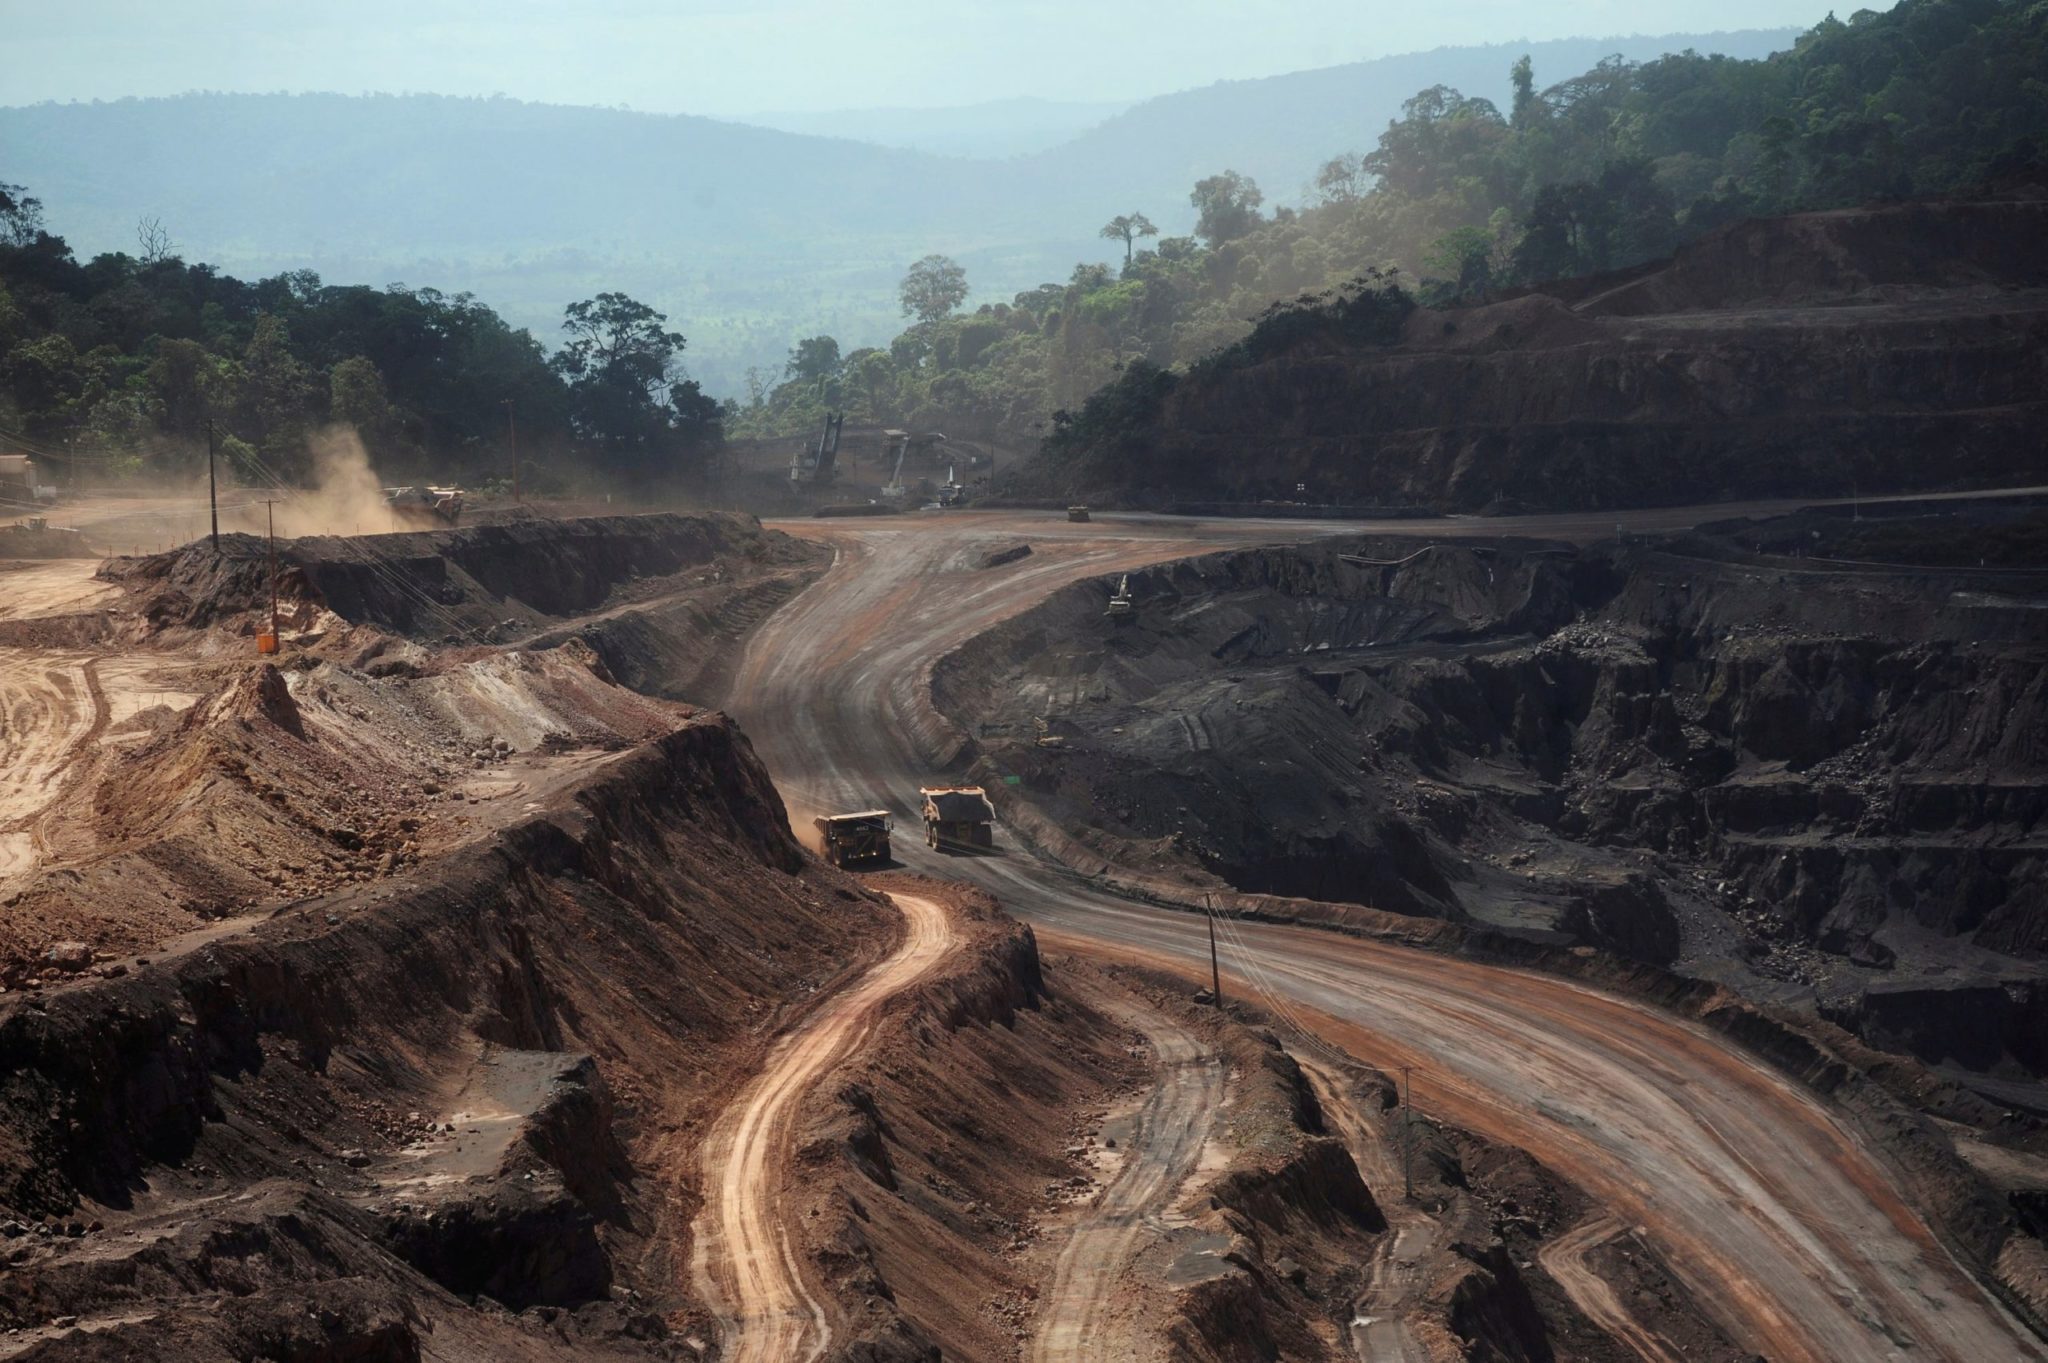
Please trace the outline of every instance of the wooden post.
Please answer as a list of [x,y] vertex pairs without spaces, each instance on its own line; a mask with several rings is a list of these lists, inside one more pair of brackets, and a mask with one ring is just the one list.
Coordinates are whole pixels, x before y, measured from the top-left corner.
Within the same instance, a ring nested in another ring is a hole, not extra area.
[[215,473],[215,429],[213,421],[209,418],[207,426],[208,450],[209,500],[211,523],[210,537],[213,550],[218,554],[219,544],[217,493]]
[[519,463],[516,439],[516,425],[513,399],[508,398],[501,401],[506,410],[508,423],[508,441],[510,449],[511,467],[511,495],[516,505],[520,501],[519,480]]
[[277,577],[277,562],[274,535],[274,500],[266,499],[267,537],[267,554],[269,565],[270,605],[270,631],[274,649],[280,647],[278,624]]
[[1401,1144],[1405,1200],[1413,1202],[1412,1174],[1411,1170],[1412,1118],[1409,1101],[1412,1090],[1412,1066],[1399,1066],[1403,1081],[1403,1090],[1401,1098],[1402,1135]]

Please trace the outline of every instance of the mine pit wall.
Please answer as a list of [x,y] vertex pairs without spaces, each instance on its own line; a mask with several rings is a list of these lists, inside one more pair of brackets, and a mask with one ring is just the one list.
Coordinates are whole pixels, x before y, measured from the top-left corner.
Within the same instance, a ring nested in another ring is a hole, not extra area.
[[[355,537],[315,536],[284,542],[280,547],[280,593],[289,608],[306,601],[321,605],[348,621],[432,640],[488,630],[510,619],[526,627],[600,608],[620,588],[639,579],[668,577],[722,561],[796,565],[820,559],[821,550],[764,528],[751,516],[722,512],[523,520],[453,529]],[[153,624],[198,627],[268,605],[269,581],[264,540],[246,535],[227,535],[218,555],[199,541],[169,554],[108,561],[99,575],[146,596]]]
[[[615,760],[557,808],[439,860],[405,879],[287,907],[258,928],[118,977],[5,1000],[0,1022],[0,1215],[72,1217],[84,1198],[118,1211],[148,1187],[151,1206],[269,1182],[320,1202],[333,1236],[369,1238],[347,1255],[395,1274],[408,1261],[460,1294],[486,1290],[468,1276],[480,1251],[515,1272],[487,1283],[494,1300],[577,1306],[625,1284],[673,1308],[684,1256],[677,1247],[692,1208],[674,1132],[716,1104],[768,1016],[864,967],[901,930],[897,916],[874,896],[801,856],[767,775],[731,723],[712,715]],[[432,1108],[482,1053],[560,1052],[563,1064],[495,1175],[428,1220],[366,1218],[354,1205],[371,1196],[335,1152],[360,1148],[373,1164],[396,1157],[389,1109]],[[29,1296],[0,1290],[5,1323],[35,1325],[64,1269],[30,1263],[10,1271]],[[303,1270],[308,1280],[349,1272],[329,1256]],[[311,1159],[328,1167],[326,1192],[305,1188]],[[195,1203],[189,1218],[203,1225],[218,1211]]]
[[1495,504],[1562,510],[1785,496],[1847,496],[1852,484],[1903,492],[2037,481],[2042,430],[2048,427],[2048,279],[2037,244],[2048,231],[2048,202],[2025,198],[1911,204],[1743,222],[1683,247],[1673,259],[1466,308],[1414,311],[1397,346],[1302,345],[1262,362],[1182,379],[1154,421],[1114,452],[1107,444],[1056,491],[1099,506],[1288,498],[1303,483],[1320,499],[1478,511]]
[[[1868,1136],[1874,1155],[1890,1165],[1947,1246],[2036,1331],[2048,1336],[2048,1255],[2007,1200],[1958,1157],[1952,1139],[1928,1116],[2018,1138],[2035,1125],[1932,1073],[1910,1056],[1878,1050],[1838,1024],[1870,1024],[1870,1039],[1914,1050],[1931,1043],[1927,1033],[1887,1009],[1881,991],[1863,1007],[1816,1017],[1749,1003],[1717,985],[1674,973],[1657,960],[1617,954],[1613,946],[1576,946],[1493,930],[1475,922],[1422,919],[1355,905],[1238,891],[1198,875],[1135,872],[1037,805],[1028,788],[1003,784],[1009,761],[990,761],[987,742],[972,737],[1003,665],[1017,666],[1043,653],[1052,639],[1071,644],[1099,625],[1106,583],[1080,583],[974,640],[935,664],[930,682],[931,729],[946,745],[934,752],[966,766],[989,788],[1004,821],[1029,842],[1113,892],[1166,907],[1214,910],[1255,920],[1294,923],[1567,976],[1663,1007],[1718,1031],[1836,1105]],[[1245,578],[1319,585],[1324,568],[1275,569],[1260,561],[1300,551],[1263,550],[1186,560],[1154,570],[1161,583]],[[1961,1029],[1979,1045],[2023,1031],[2041,1006],[2037,990],[2001,990],[2002,1005],[1991,1022]],[[2021,669],[1970,700],[1970,715],[2030,704],[2042,684],[2038,671]],[[1524,626],[1569,619],[1575,606],[1565,602],[1562,615],[1528,609],[1544,593],[1532,591],[1525,603],[1494,597],[1487,625],[1511,616]],[[1607,570],[1575,581],[1598,604],[1616,603],[1643,586],[1639,578]],[[2038,930],[2038,906],[2023,888],[2015,913]],[[1399,591],[1398,569],[1382,569],[1382,591]],[[1993,638],[2006,637],[2003,615],[1995,612],[1988,624]],[[2027,1037],[2009,1055],[2037,1053],[2039,1038]],[[1967,683],[1941,676],[1933,690],[1966,689]],[[1686,575],[1704,572],[1706,565],[1686,560],[1676,566]],[[1141,603],[1155,584],[1132,575]],[[1732,679],[1721,684],[1723,704],[1735,687]],[[1432,632],[1419,621],[1415,638]]]
[[1010,1252],[1044,1186],[1067,1175],[1065,1116],[1068,1106],[1101,1100],[1123,1073],[1121,1035],[1112,1024],[1047,980],[1030,928],[1003,917],[992,899],[962,887],[891,875],[886,884],[950,900],[962,946],[938,972],[890,1002],[881,1025],[856,1057],[815,1098],[796,1153],[804,1215],[794,1218],[834,1319],[831,1360],[840,1363],[924,1363],[935,1358],[987,1363],[1016,1357],[1015,1323],[1028,1318],[1034,1286]]
[[[1153,1081],[1128,1069],[1125,1027],[1090,1007],[1071,973],[1081,966],[1043,967],[1030,928],[1001,917],[993,899],[963,887],[911,882],[904,889],[952,896],[966,943],[947,968],[891,1003],[886,1021],[803,1134],[797,1160],[813,1212],[796,1217],[834,1313],[833,1363],[987,1363],[1014,1358],[1038,1311],[1046,1277],[1033,1277],[1017,1255],[1046,1209],[1043,1191],[1075,1174],[1067,1113],[1101,1104],[1119,1088]],[[1189,1003],[1178,980],[1119,970],[1112,988],[1134,987],[1216,1044],[1234,1075],[1231,1127],[1261,1133],[1255,1148],[1234,1148],[1229,1166],[1179,1190],[1191,1212],[1234,1238],[1226,1275],[1189,1291],[1162,1288],[1157,1327],[1168,1356],[1183,1363],[1258,1357],[1321,1358],[1311,1321],[1343,1295],[1386,1219],[1347,1150],[1328,1135],[1307,1077],[1267,1031]],[[1046,1271],[1060,1232],[1034,1249]],[[1305,1273],[1312,1293],[1290,1284],[1289,1271]]]

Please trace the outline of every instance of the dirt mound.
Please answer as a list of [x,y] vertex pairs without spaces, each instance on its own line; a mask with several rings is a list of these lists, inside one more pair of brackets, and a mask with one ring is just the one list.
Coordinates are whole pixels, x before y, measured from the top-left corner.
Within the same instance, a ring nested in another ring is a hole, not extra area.
[[[665,1355],[671,1326],[691,1318],[677,1267],[694,1195],[675,1185],[697,1123],[763,1046],[764,1020],[871,957],[895,929],[881,903],[799,853],[769,781],[730,724],[701,718],[611,763],[531,817],[390,882],[292,906],[240,934],[120,975],[0,1001],[0,1213],[46,1227],[12,1242],[0,1320],[58,1358],[127,1355],[418,1358],[423,1342],[489,1357]],[[266,674],[216,700],[253,724],[287,704]]]
[[590,649],[574,642],[549,652],[492,654],[410,675],[378,676],[343,663],[305,664],[286,672],[264,663],[220,667],[215,690],[178,716],[146,710],[69,772],[69,793],[44,820],[47,856],[27,877],[9,886],[8,912],[0,929],[0,982],[19,985],[36,971],[49,941],[81,939],[105,956],[153,951],[180,934],[210,931],[283,900],[391,876],[449,845],[474,837],[607,754],[667,732],[687,711],[619,688]]
[[[984,782],[1110,861],[1206,887],[1348,902],[1472,922],[1542,943],[1588,942],[1834,1015],[1938,1064],[2038,1075],[2039,1049],[2025,1043],[2048,936],[2048,888],[2038,835],[2048,777],[2048,698],[2035,599],[2048,599],[2048,577],[1822,565],[1754,556],[1747,528],[1710,558],[1651,550],[1435,546],[1396,560],[1390,546],[1244,552],[1133,574],[1134,618],[1105,618],[1106,583],[1080,584],[953,654],[934,672],[935,701],[981,743]],[[1994,1016],[1943,1009],[1975,991],[2003,999]]]
[[[665,514],[560,520],[533,518],[456,529],[360,537],[313,537],[280,543],[278,592],[291,630],[309,629],[322,610],[346,622],[444,642],[473,643],[539,630],[562,619],[816,561],[820,551],[737,514]],[[135,593],[147,618],[159,628],[196,628],[268,612],[270,579],[264,544],[251,536],[223,535],[219,554],[198,541],[166,555],[109,561],[101,576]]]

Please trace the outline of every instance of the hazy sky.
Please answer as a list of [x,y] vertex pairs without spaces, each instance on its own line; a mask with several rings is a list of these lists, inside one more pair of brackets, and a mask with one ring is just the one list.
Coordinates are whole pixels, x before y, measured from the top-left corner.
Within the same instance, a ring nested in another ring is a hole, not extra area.
[[1565,37],[1811,25],[1831,7],[1825,0],[1471,0],[1189,0],[1124,5],[1076,0],[555,0],[500,0],[487,4],[410,0],[0,0],[0,104],[180,93],[188,90],[495,93],[543,101],[726,115],[755,111],[956,104],[1016,95],[1085,100],[1138,98],[1222,79],[1260,76],[1442,45]]

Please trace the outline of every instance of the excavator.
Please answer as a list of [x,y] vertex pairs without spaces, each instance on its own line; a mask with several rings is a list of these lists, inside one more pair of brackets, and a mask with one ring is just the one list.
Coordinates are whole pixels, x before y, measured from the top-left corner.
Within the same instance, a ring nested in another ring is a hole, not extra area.
[[1130,617],[1134,609],[1134,601],[1131,593],[1128,573],[1120,578],[1118,587],[1110,599],[1105,610],[1105,615],[1115,620],[1124,620]]
[[828,413],[825,418],[824,427],[815,445],[798,451],[792,461],[789,471],[789,481],[796,487],[811,484],[822,486],[831,484],[836,476],[836,457],[844,421],[844,413]]
[[885,501],[902,502],[908,499],[908,491],[902,481],[902,468],[911,443],[911,436],[907,432],[896,430],[885,431],[884,459],[888,457],[889,447],[894,446],[894,463],[890,482],[879,489],[879,497]]

